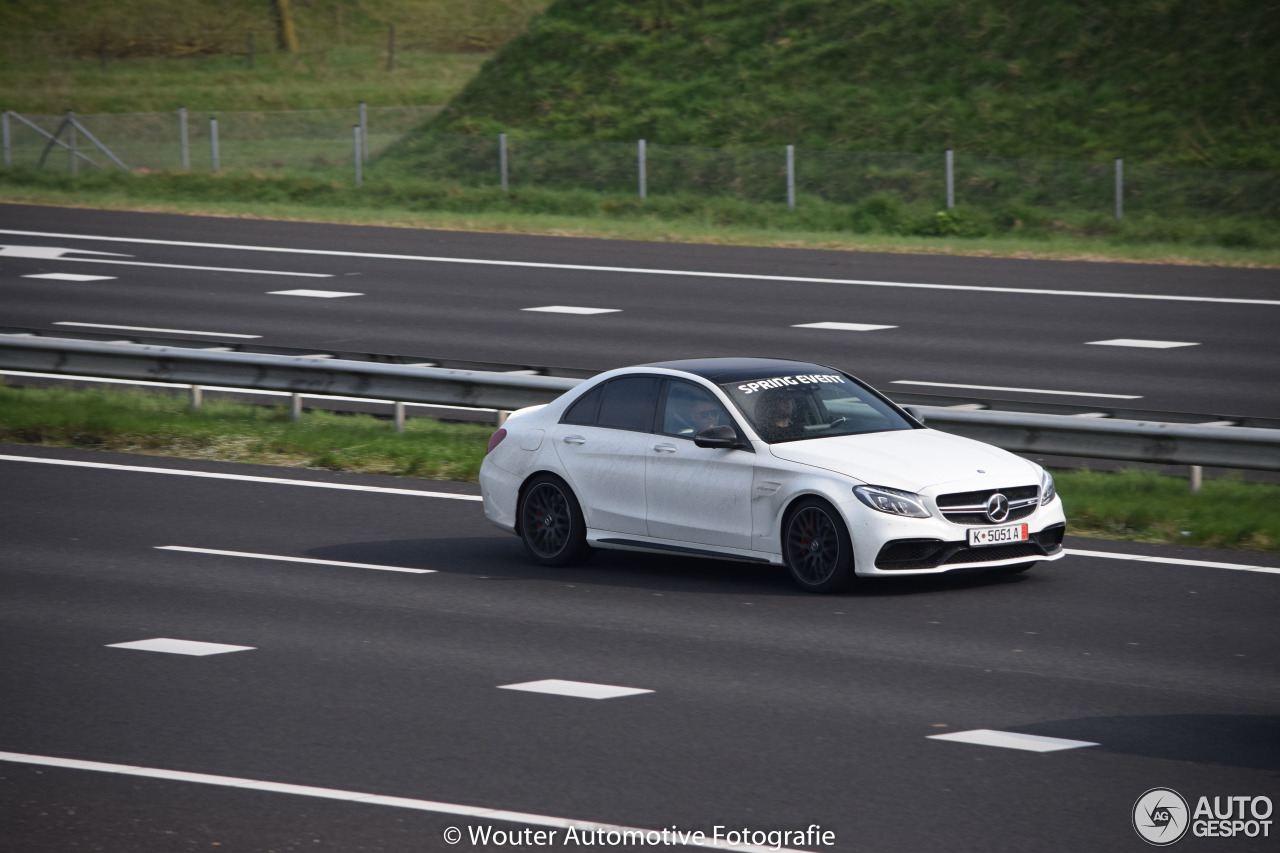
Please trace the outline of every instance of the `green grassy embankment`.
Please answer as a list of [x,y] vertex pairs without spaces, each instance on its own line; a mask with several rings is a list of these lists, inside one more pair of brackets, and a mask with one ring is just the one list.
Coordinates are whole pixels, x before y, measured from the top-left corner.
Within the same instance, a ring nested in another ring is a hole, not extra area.
[[[191,413],[184,398],[138,391],[81,391],[0,387],[0,441],[55,446],[68,446],[179,457],[475,481],[491,428],[411,418],[404,434],[396,434],[389,422],[369,416],[308,412],[294,424],[285,410],[207,400],[201,412]],[[1200,495],[1191,495],[1185,480],[1144,472],[1057,471],[1054,476],[1067,509],[1070,532],[1077,535],[1260,551],[1280,551],[1280,486],[1228,480],[1207,480]]]

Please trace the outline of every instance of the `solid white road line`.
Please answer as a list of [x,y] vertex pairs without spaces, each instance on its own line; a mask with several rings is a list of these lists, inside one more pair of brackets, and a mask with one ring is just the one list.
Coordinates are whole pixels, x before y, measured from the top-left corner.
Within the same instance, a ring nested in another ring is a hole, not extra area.
[[867,331],[882,330],[898,328],[897,326],[889,325],[881,325],[841,322],[818,322],[806,324],[798,324],[791,326],[794,328],[805,328],[831,330],[856,331]]
[[30,457],[0,454],[0,461],[21,462],[125,471],[260,483],[402,495],[420,497],[480,502],[481,496],[338,483],[333,483],[233,474],[206,472],[94,462]]
[[1027,393],[1054,395],[1091,397],[1117,399],[1142,399],[1142,395],[1126,395],[1103,393],[1064,391],[1028,388],[994,386],[907,380],[894,380],[889,384],[898,384],[933,387]]
[[1111,346],[1156,349],[1166,349],[1195,346],[1200,344],[1193,342],[1163,341],[1159,340],[1130,339],[1123,338],[1088,342],[1085,345]]
[[341,257],[532,268],[657,275],[838,285],[849,285],[982,292],[1188,302],[1266,305],[1280,306],[1280,299],[1262,299],[1125,293],[902,282],[731,273],[514,261],[508,261],[330,250],[306,249],[137,238],[0,229],[1,234],[143,244]]
[[1280,568],[1275,568],[1222,562],[1193,560],[1153,556],[1134,555],[1109,552],[1074,549],[1067,549],[1066,554],[1075,556],[1179,565],[1204,568],[1215,568],[1275,574],[1280,575]]
[[318,290],[308,289],[293,289],[295,290],[271,291],[268,295],[279,295],[322,298],[335,298],[359,296],[365,295],[362,293]]
[[263,336],[257,335],[174,329],[105,324],[70,321],[56,321],[53,325],[119,330],[198,335],[242,339],[257,339]]
[[31,274],[22,276],[23,278],[65,281],[82,282],[105,280],[113,280],[118,278],[114,276],[92,275],[85,275],[65,273],[46,273],[44,274]]
[[609,313],[618,313],[622,309],[595,308],[571,306],[552,305],[550,306],[534,307],[521,309],[522,311],[533,312],[553,313],[577,315],[591,315]]
[[158,550],[162,550],[269,560],[356,568],[417,574],[426,573],[433,573],[437,570],[400,567],[382,565],[285,556],[181,546],[154,546]]
[[156,638],[152,639],[112,644],[106,647],[196,656],[204,656],[249,650],[253,650],[255,647],[173,639],[169,638]]
[[927,736],[932,739],[1023,750],[1044,753],[1099,745],[1098,743],[983,729]]
[[537,681],[499,686],[500,689],[567,696],[600,700],[655,692],[651,690],[557,679],[547,679]]
[[[559,817],[351,791],[128,765],[8,752],[0,752],[0,761],[39,766],[81,770],[303,796],[417,810],[466,818],[508,822],[566,830],[572,828],[580,835],[594,835],[598,833],[635,833],[659,835],[662,831]],[[715,839],[681,836],[682,845],[746,853],[808,853],[802,850],[759,845],[732,844]]]

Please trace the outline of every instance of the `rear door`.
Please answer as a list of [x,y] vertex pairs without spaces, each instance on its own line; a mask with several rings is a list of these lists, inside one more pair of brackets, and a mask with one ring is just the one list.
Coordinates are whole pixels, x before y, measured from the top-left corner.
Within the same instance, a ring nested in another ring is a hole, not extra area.
[[567,410],[561,422],[551,431],[553,443],[582,509],[588,528],[642,536],[647,533],[645,465],[654,437],[652,433],[662,377],[646,375],[631,375],[616,378],[587,394]]

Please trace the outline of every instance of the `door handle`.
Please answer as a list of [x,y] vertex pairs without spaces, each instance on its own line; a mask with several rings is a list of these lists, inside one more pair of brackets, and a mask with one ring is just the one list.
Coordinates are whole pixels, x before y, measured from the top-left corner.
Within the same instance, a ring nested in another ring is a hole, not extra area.
[[674,453],[678,450],[674,445],[668,444],[659,444],[654,446],[654,450],[661,453]]
[[581,436],[571,435],[569,436],[564,436],[562,439],[563,442],[570,445],[581,445],[586,443],[586,439]]

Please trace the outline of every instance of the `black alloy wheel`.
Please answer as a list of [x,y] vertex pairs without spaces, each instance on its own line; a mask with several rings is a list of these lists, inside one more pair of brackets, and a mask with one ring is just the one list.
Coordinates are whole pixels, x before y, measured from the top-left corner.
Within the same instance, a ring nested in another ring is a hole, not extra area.
[[784,558],[794,580],[806,591],[819,593],[834,592],[845,587],[854,577],[852,547],[846,526],[836,511],[824,502],[816,499],[804,499],[789,516],[784,535]]
[[585,523],[579,505],[568,486],[557,477],[543,474],[535,478],[526,488],[521,499],[519,512],[520,534],[527,551],[536,562],[550,566],[566,566],[580,563],[590,552],[585,540]]

